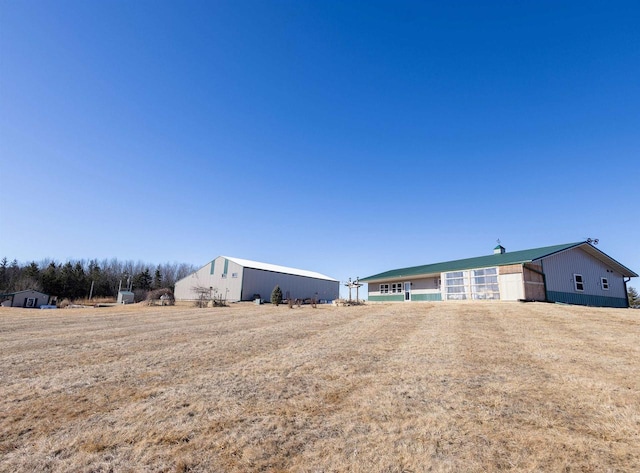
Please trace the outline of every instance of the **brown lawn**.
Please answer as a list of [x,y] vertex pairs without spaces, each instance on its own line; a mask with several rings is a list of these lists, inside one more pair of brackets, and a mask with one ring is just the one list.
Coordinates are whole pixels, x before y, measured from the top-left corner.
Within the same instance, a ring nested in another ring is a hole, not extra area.
[[191,471],[206,472],[287,471],[311,472],[534,471],[625,472],[640,471],[640,311],[513,303],[449,303],[287,308],[244,303],[214,310],[185,307],[128,307],[47,311],[0,309],[0,471],[85,472]]

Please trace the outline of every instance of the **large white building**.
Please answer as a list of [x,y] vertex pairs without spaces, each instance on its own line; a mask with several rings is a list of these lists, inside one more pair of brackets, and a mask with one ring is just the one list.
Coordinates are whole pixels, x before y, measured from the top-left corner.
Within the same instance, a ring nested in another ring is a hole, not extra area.
[[176,282],[174,293],[176,300],[198,300],[198,294],[208,289],[212,297],[221,297],[231,302],[253,300],[258,297],[267,301],[276,285],[280,287],[284,298],[327,300],[337,299],[339,295],[339,281],[319,273],[310,271],[225,256],[219,256],[196,271],[182,279]]
[[368,299],[373,302],[408,301],[491,300],[531,300],[606,307],[628,307],[626,284],[631,277],[639,277],[636,273],[585,241],[581,242],[510,252],[499,245],[494,249],[494,254],[472,258],[391,270],[359,280],[368,284]]

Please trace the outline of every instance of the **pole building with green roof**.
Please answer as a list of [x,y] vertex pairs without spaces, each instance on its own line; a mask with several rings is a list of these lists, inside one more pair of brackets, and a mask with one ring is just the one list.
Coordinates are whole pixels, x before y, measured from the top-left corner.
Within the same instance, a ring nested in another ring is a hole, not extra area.
[[631,277],[639,277],[636,273],[602,252],[589,242],[580,242],[509,252],[501,245],[496,246],[491,255],[412,267],[390,270],[364,278],[359,280],[368,284],[368,300],[374,302],[450,301],[455,300],[492,300],[515,301],[519,300],[542,301],[605,307],[628,307],[626,284]]

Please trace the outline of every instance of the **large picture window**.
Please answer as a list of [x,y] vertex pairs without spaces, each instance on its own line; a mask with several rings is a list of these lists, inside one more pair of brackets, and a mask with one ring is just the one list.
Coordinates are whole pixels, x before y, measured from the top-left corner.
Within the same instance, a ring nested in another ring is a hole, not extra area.
[[497,271],[497,268],[485,268],[472,271],[472,295],[473,299],[500,299]]
[[497,269],[497,267],[463,271],[456,271],[445,273],[444,284],[444,297],[448,300],[471,300],[500,299]]
[[445,273],[445,285],[446,289],[445,296],[447,300],[464,300],[468,299],[468,271],[459,271],[453,272]]
[[389,284],[380,284],[380,293],[383,294],[389,293]]
[[402,293],[402,283],[393,283],[391,286],[391,292],[394,293]]

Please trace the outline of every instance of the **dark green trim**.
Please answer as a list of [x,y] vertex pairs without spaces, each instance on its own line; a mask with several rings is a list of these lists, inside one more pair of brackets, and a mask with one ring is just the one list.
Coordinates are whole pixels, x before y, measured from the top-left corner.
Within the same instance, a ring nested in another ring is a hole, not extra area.
[[224,264],[224,269],[223,274],[226,275],[227,275],[228,271],[228,266],[229,262],[225,257]]
[[442,301],[442,297],[440,293],[418,294],[412,293],[411,296],[411,300],[414,301]]
[[402,294],[395,294],[391,295],[369,295],[368,300],[374,302],[397,302],[404,301],[404,295]]
[[549,302],[559,302],[568,304],[583,305],[588,306],[603,307],[628,308],[628,303],[627,299],[614,297],[562,292],[552,291],[547,291],[547,298]]
[[212,275],[214,274],[215,266],[215,261],[214,259],[211,263],[210,274]]

